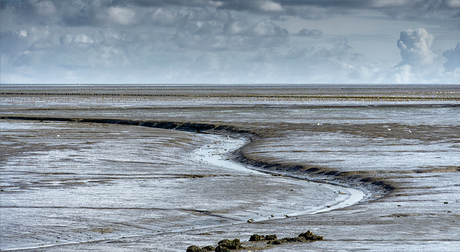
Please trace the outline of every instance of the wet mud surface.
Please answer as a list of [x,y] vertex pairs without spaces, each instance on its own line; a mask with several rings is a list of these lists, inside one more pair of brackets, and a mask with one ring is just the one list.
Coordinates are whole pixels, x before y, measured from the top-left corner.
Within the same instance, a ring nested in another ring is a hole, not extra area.
[[[297,87],[281,91],[276,88],[266,90],[254,88],[243,90],[222,89],[196,90],[185,95],[181,89],[149,89],[144,96],[131,89],[132,96],[119,95],[113,89],[71,90],[1,90],[2,141],[1,216],[9,218],[7,222],[2,221],[2,250],[28,247],[54,251],[96,250],[103,251],[185,251],[188,246],[218,245],[216,241],[238,237],[247,241],[253,233],[269,234],[276,233],[280,237],[290,237],[311,230],[324,236],[324,240],[313,243],[292,243],[269,247],[270,251],[383,251],[394,250],[417,251],[455,251],[459,245],[460,159],[458,154],[460,148],[459,99],[458,86],[396,89],[301,89]],[[227,158],[252,167],[253,171],[229,170],[193,158],[191,153],[216,142],[214,135],[233,138],[246,137],[250,141]],[[326,188],[330,183],[365,192],[365,196],[359,203],[324,212],[272,217],[269,212],[280,213],[328,205],[344,193]]]

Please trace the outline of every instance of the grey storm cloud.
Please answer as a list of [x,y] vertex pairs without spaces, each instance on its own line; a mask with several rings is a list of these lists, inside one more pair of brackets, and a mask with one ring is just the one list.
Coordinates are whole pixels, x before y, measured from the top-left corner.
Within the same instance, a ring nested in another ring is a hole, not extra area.
[[[329,9],[328,13],[344,13],[348,10],[357,9],[371,9],[380,10],[394,17],[416,17],[415,14],[426,13],[430,15],[437,14],[444,17],[453,17],[460,13],[460,3],[456,0],[400,0],[396,1],[380,0],[370,0],[366,1],[360,0],[256,0],[252,1],[242,0],[217,0],[213,1],[201,1],[208,2],[218,3],[220,8],[232,9],[241,11],[243,10],[261,12],[283,12],[286,14],[296,14],[303,15],[297,10],[304,11],[312,8],[316,10],[323,9]],[[175,2],[186,2],[184,1],[172,1]],[[306,14],[304,17],[308,17]]]
[[[397,1],[379,0],[364,1],[360,0],[233,0],[21,0],[2,0],[2,9],[11,6],[19,22],[40,22],[44,24],[62,24],[72,26],[89,25],[101,23],[110,23],[111,19],[116,19],[120,25],[128,25],[143,21],[146,15],[150,17],[152,9],[171,6],[206,8],[225,10],[232,10],[263,13],[273,15],[294,15],[309,19],[325,18],[337,14],[346,14],[358,9],[371,9],[380,11],[394,18],[415,18],[419,17],[460,18],[460,1],[456,0],[401,0]],[[156,16],[156,21],[165,24],[172,23],[175,17],[165,13]]]

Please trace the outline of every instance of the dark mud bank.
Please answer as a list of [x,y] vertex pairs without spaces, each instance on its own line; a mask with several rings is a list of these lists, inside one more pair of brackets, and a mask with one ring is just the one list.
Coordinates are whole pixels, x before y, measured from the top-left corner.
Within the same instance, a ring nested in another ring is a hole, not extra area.
[[7,120],[22,120],[45,121],[73,122],[84,123],[94,123],[124,125],[138,126],[200,133],[225,134],[248,137],[252,143],[241,148],[234,153],[233,159],[238,162],[275,175],[289,176],[299,178],[305,178],[311,181],[332,184],[357,188],[365,192],[365,200],[370,200],[380,198],[395,190],[396,186],[387,182],[377,178],[351,172],[344,172],[338,171],[328,168],[310,166],[299,164],[283,164],[264,161],[249,157],[243,151],[262,137],[255,132],[235,126],[227,125],[220,125],[205,123],[183,122],[121,119],[99,118],[78,118],[56,117],[24,116],[0,116],[0,119]]
[[274,163],[251,158],[246,155],[243,150],[246,148],[250,148],[250,146],[245,146],[234,153],[234,160],[243,164],[258,168],[263,171],[268,172],[275,176],[279,175],[306,179],[313,182],[330,184],[354,188],[357,188],[365,193],[364,200],[368,200],[380,198],[388,194],[397,188],[396,186],[374,177],[368,177],[358,173],[352,172],[344,172],[338,171],[328,168],[291,163],[285,164]]

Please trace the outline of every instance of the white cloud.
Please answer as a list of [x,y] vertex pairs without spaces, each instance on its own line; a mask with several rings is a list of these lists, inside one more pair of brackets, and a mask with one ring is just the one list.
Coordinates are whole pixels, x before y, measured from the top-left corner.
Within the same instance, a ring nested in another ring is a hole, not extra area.
[[96,32],[93,36],[95,42],[99,44],[113,44],[111,45],[118,44],[120,41],[124,41],[126,37],[126,32],[119,31],[112,29],[103,29],[105,30],[100,30]]
[[385,72],[388,67],[387,65],[383,64],[380,62],[373,62],[367,64],[354,67],[353,66],[352,72],[351,70],[347,76],[347,77],[351,79],[352,82],[357,83],[384,83],[383,79],[385,79],[386,72]]
[[136,13],[134,10],[126,8],[120,7],[111,7],[107,9],[108,15],[108,20],[118,24],[125,25],[131,25],[136,23],[135,16],[136,18]]
[[394,83],[401,84],[407,84],[414,83],[415,77],[415,76],[412,72],[412,67],[409,65],[401,65],[403,66],[396,67],[392,73],[393,77],[392,78]]
[[285,29],[280,27],[272,22],[269,22],[265,20],[263,20],[248,28],[245,32],[245,34],[250,35],[252,35],[264,37],[284,37],[288,35],[290,33]]
[[60,38],[60,40],[61,44],[66,45],[67,45],[73,42],[73,43],[77,43],[90,44],[94,43],[94,41],[91,37],[84,34],[79,34],[75,35],[69,34],[67,34]]
[[27,37],[27,33],[28,34],[26,30],[20,30],[19,33],[19,35],[23,37]]
[[418,28],[414,30],[410,29],[400,32],[400,38],[397,43],[398,48],[401,50],[402,63],[401,61],[397,66],[409,65],[413,67],[431,64],[436,56],[431,50],[432,45],[435,37],[427,32],[424,28]]
[[283,11],[283,6],[282,8],[281,4],[270,1],[263,1],[262,3],[261,1],[260,7],[263,11],[272,12],[279,12]]
[[450,50],[444,51],[443,54],[444,57],[448,58],[448,60],[444,65],[446,71],[454,71],[460,69],[460,42],[457,42],[457,45],[453,48]]

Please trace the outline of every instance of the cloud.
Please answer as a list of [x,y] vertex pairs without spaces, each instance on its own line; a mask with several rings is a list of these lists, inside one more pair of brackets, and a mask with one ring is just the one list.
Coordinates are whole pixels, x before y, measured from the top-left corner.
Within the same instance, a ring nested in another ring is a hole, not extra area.
[[245,51],[258,50],[262,48],[266,48],[280,46],[286,43],[290,33],[285,29],[274,23],[263,19],[257,22],[244,16],[233,17],[229,11],[220,10],[216,11],[211,11],[204,9],[193,9],[183,14],[183,18],[179,26],[173,35],[173,41],[181,50],[192,49],[202,50],[235,51]]
[[414,83],[415,76],[412,72],[412,67],[409,65],[401,65],[403,66],[396,67],[392,73],[392,78],[394,83],[399,84],[407,84]]
[[60,43],[63,45],[67,45],[71,43],[75,43],[77,44],[79,43],[90,44],[94,43],[94,40],[90,37],[84,34],[79,34],[75,35],[69,34],[67,34],[60,38]]
[[41,40],[37,40],[34,44],[31,45],[30,49],[36,51],[45,50],[50,49],[54,47],[53,43],[49,40],[45,39],[39,39]]
[[353,49],[345,38],[341,38],[331,41],[330,43],[323,46],[312,46],[312,45],[300,47],[296,47],[292,48],[285,54],[285,58],[291,60],[300,61],[297,63],[306,64],[311,64],[309,63],[317,64],[328,61],[340,61],[343,59],[352,55]]
[[271,12],[279,12],[283,11],[283,7],[278,3],[270,1],[262,1],[260,4],[260,9],[264,11]]
[[[440,80],[454,80],[459,74],[459,45],[443,53],[445,60],[431,50],[434,37],[424,29],[406,30],[401,33],[398,46],[401,51],[402,62],[394,68],[395,63],[379,63],[365,64],[363,55],[352,48],[360,32],[347,37],[332,39],[330,34],[324,35],[321,30],[303,28],[293,16],[309,19],[322,19],[337,15],[346,15],[363,10],[379,11],[395,18],[437,17],[447,19],[451,24],[460,18],[460,4],[454,0],[416,0],[406,1],[308,0],[90,0],[20,0],[8,1],[2,0],[2,20],[8,20],[1,33],[1,58],[2,80],[27,80],[31,82],[57,82],[65,80],[71,82],[136,82],[141,83],[202,82],[213,83],[246,82],[339,83],[374,82],[383,83],[436,82]],[[292,28],[302,29],[289,32],[285,26],[296,23]],[[5,18],[6,11],[11,18],[15,14],[16,23],[10,18]],[[377,48],[383,51],[389,48]]]
[[136,23],[135,16],[136,18],[136,13],[134,10],[127,8],[121,7],[115,6],[117,7],[110,7],[107,9],[108,17],[106,18],[112,22],[117,23],[123,25],[131,25]]
[[27,40],[27,36],[26,36],[27,31],[22,30],[17,33],[10,32],[12,31],[4,32],[0,33],[1,43],[1,55],[2,71],[4,72],[7,67],[17,65],[16,61],[23,53],[29,49],[29,44]]
[[374,1],[369,1],[372,5],[369,7],[383,12],[391,17],[398,19],[413,19],[434,18],[449,19],[456,18],[460,12],[460,5],[458,0],[372,0]]
[[253,1],[239,0],[219,0],[222,4],[220,8],[242,11],[263,12],[268,13],[274,10],[262,7],[267,5],[280,6],[275,9],[285,15],[293,15],[308,19],[312,19],[327,18],[336,15],[350,14],[357,10],[374,10],[382,12],[395,19],[412,19],[434,17],[444,19],[458,18],[460,13],[460,4],[458,0],[371,0],[367,1],[357,0],[325,0],[321,1],[301,0],[291,1],[293,0],[279,0],[267,1],[257,0]]
[[[164,10],[170,8],[192,8],[230,10],[279,16],[297,16],[307,19],[322,19],[337,15],[345,15],[353,13],[358,10],[376,10],[396,19],[413,19],[428,18],[453,19],[460,20],[460,1],[456,0],[371,0],[367,1],[357,0],[326,0],[322,1],[300,0],[253,0],[249,1],[245,0],[73,0],[69,1],[57,0],[37,0],[7,1],[3,0],[1,8],[13,8],[18,22],[22,23],[59,24],[70,26],[81,26],[110,23],[121,25],[131,25],[139,22],[147,15],[152,14],[152,10]],[[164,13],[160,16],[158,12],[153,19],[166,24],[175,18],[171,13]]]
[[150,16],[150,19],[154,24],[164,26],[174,26],[183,21],[183,14],[178,11],[178,10],[170,8],[163,8],[159,7],[159,8],[152,9],[152,12]]
[[312,5],[304,4],[306,5],[286,6],[284,7],[285,11],[285,15],[292,16],[297,16],[302,18],[311,20],[320,19],[324,19],[340,14],[344,14],[348,13],[353,9],[347,8],[340,8],[336,6],[327,6]]
[[317,29],[315,29],[309,30],[305,28],[301,30],[300,30],[297,35],[299,36],[310,37],[321,37],[323,34],[323,32]]
[[410,29],[400,32],[400,38],[397,43],[398,48],[401,50],[401,54],[402,60],[397,66],[409,65],[413,67],[431,64],[436,56],[431,50],[432,45],[435,37],[427,32],[424,28],[418,28],[414,30]]
[[29,0],[28,1],[32,7],[32,8],[37,15],[44,16],[53,15],[55,14],[57,10],[54,4],[50,1],[49,1]]
[[[335,53],[340,51],[342,55],[340,58],[346,58],[353,49],[345,46],[346,42],[340,42],[334,41],[326,46],[310,46],[293,48],[287,52],[274,48],[262,49],[241,54],[213,52],[211,53],[205,53],[192,62],[182,68],[182,73],[187,73],[186,75],[180,74],[181,78],[177,81],[187,81],[181,77],[189,75],[188,81],[195,81],[198,83],[203,80],[207,83],[329,83],[346,82],[344,75],[350,71],[350,66],[342,62],[336,58]],[[349,82],[356,82],[354,79]]]
[[401,52],[402,61],[394,68],[386,73],[385,79],[392,83],[415,83],[426,84],[431,83],[454,84],[458,84],[458,80],[456,77],[460,72],[460,41],[456,46],[450,50],[444,51],[443,56],[449,60],[442,65],[443,60],[435,53],[431,49],[435,37],[427,32],[423,27],[416,29],[409,29],[401,32],[397,45]]
[[124,1],[126,2],[135,4],[140,6],[147,7],[156,6],[154,7],[163,6],[178,6],[199,7],[219,7],[223,4],[221,0],[133,0],[129,1]]
[[272,22],[269,22],[265,20],[263,20],[245,30],[244,34],[251,36],[270,37],[285,37],[290,33],[285,29],[280,27]]
[[460,68],[460,42],[457,42],[457,45],[453,48],[450,50],[444,51],[443,54],[444,57],[448,58],[448,60],[444,65],[445,69],[450,72]]

